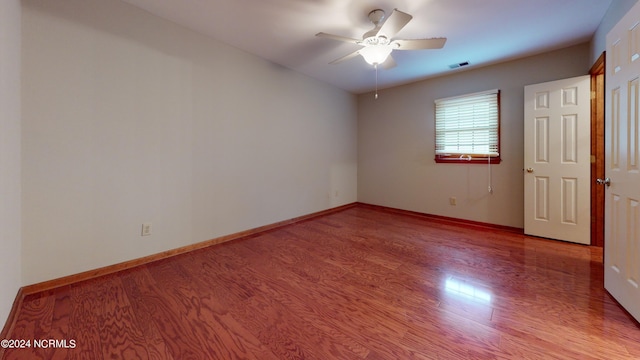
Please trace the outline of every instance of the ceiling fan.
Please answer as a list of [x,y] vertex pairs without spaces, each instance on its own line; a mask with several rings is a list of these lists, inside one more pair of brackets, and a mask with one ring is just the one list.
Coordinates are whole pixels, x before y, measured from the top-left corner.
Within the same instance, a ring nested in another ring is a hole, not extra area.
[[342,36],[329,34],[322,32],[317,33],[316,36],[337,40],[350,43],[354,43],[363,47],[356,51],[333,61],[330,64],[338,63],[361,55],[368,63],[376,67],[380,65],[388,69],[396,66],[396,63],[390,55],[393,50],[408,50],[439,49],[443,47],[447,38],[411,39],[392,39],[412,18],[412,16],[396,9],[394,9],[391,15],[384,21],[385,17],[385,12],[380,9],[376,9],[369,12],[368,17],[375,27],[364,34],[361,40]]

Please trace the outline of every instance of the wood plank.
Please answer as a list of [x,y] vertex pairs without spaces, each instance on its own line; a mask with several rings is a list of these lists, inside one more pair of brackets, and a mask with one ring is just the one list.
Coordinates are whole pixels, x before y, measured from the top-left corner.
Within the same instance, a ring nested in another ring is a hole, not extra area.
[[7,335],[6,339],[15,340],[20,340],[25,347],[15,348],[6,348],[2,359],[44,359],[50,351],[46,349],[37,348],[33,346],[33,339],[48,338],[47,333],[52,330],[51,325],[53,318],[55,303],[55,297],[50,293],[37,294],[27,295],[23,300],[21,306],[17,315],[16,322],[11,332]]

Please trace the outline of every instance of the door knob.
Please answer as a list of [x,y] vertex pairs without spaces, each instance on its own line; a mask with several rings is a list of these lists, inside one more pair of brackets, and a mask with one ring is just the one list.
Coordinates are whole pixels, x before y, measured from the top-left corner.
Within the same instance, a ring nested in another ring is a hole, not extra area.
[[605,186],[609,187],[611,183],[610,178],[606,177],[608,178],[602,179],[599,178],[595,180],[598,185],[607,185]]
[[534,171],[534,169],[530,167],[525,170],[529,173],[533,173]]

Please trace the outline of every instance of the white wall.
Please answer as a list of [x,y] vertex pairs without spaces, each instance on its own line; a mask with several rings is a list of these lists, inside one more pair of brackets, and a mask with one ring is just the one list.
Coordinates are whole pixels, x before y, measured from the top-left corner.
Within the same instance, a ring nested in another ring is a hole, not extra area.
[[[167,22],[119,1],[83,0],[24,0],[23,5],[23,284],[30,284],[148,255],[158,252],[357,201],[357,104],[355,96]],[[153,236],[140,237],[142,222],[153,222]]]
[[[584,44],[553,52],[482,68],[468,70],[441,77],[380,91],[378,101],[371,93],[358,96],[358,200],[362,202],[431,214],[521,228],[523,227],[523,139],[524,85],[587,74],[589,67],[589,44]],[[475,164],[436,164],[434,160],[434,100],[496,88],[501,90],[501,164],[491,166],[493,194],[488,193],[488,166]],[[457,197],[457,206],[449,206],[449,197]]]
[[2,0],[0,4],[0,329],[8,315],[16,295],[21,285],[21,209],[20,195],[21,191],[20,136],[20,25],[20,0]]

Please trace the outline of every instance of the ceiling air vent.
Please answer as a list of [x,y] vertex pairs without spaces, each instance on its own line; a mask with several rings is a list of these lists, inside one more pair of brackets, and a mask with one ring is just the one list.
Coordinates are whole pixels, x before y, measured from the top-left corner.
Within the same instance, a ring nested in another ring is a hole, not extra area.
[[462,67],[469,65],[469,62],[467,61],[459,63],[449,65],[450,68],[453,69],[459,68]]

